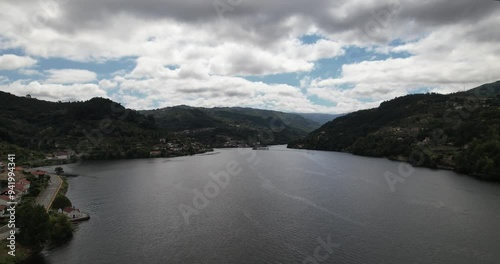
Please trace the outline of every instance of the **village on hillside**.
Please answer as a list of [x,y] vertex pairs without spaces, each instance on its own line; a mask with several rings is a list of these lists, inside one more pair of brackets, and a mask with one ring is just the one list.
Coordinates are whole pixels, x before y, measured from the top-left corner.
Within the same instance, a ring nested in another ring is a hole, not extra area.
[[[43,191],[51,184],[51,177],[47,171],[36,169],[29,169],[18,166],[14,169],[16,182],[13,184],[8,184],[8,171],[6,168],[6,163],[0,161],[0,181],[1,185],[0,194],[0,224],[3,225],[7,217],[9,216],[7,210],[9,202],[15,201],[15,202],[20,203],[24,197],[30,197],[36,199],[38,203],[42,204],[48,211],[59,189],[52,193]],[[57,210],[69,218],[70,221],[88,219],[88,215],[73,207],[67,207]],[[43,194],[47,196],[45,199],[42,199]],[[12,190],[14,194],[12,196]]]

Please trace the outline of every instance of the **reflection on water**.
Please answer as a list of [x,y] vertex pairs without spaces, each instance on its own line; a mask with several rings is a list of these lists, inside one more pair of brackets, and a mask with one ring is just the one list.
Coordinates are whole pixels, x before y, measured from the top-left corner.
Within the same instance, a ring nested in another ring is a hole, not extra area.
[[[74,205],[92,214],[90,221],[79,224],[74,237],[69,243],[54,249],[49,249],[31,263],[220,263],[370,263],[499,263],[500,253],[497,249],[500,239],[500,186],[450,172],[419,168],[392,192],[383,176],[385,171],[397,171],[398,163],[381,159],[365,158],[342,153],[290,150],[280,146],[264,151],[218,149],[215,154],[163,159],[87,162],[75,167],[73,172],[82,176],[69,179],[70,186],[68,194]],[[313,254],[320,252],[322,261]],[[230,174],[232,168],[238,173]]]

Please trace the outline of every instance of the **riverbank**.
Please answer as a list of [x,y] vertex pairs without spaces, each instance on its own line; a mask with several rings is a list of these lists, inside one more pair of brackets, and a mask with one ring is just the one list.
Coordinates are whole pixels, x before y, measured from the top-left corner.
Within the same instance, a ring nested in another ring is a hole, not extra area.
[[402,155],[394,156],[388,156],[368,155],[361,152],[355,152],[335,150],[319,149],[310,148],[295,146],[287,145],[287,148],[292,149],[298,149],[320,151],[335,152],[342,153],[346,153],[361,157],[381,158],[393,161],[403,162],[417,168],[425,168],[439,170],[446,170],[451,171],[484,181],[495,182],[500,182],[490,175],[483,174],[477,173],[468,173],[460,170],[454,162],[452,162],[453,155],[447,155],[450,157],[447,159],[442,158],[438,160],[433,159],[433,157],[428,157],[429,153],[424,151],[416,151],[406,156]]
[[[48,214],[51,223],[50,232],[46,245],[59,241],[59,236],[65,239],[68,237],[68,233],[64,229],[64,218],[68,217],[51,209],[56,198],[65,195],[69,186],[66,178],[58,175],[48,174],[51,178],[50,183],[36,198],[29,198],[36,204],[43,207]],[[7,264],[22,263],[32,257],[36,256],[37,253],[33,252],[28,248],[16,241],[16,247],[15,256],[9,255],[7,250],[7,241],[4,236],[0,243],[2,250],[0,250],[0,264]],[[68,229],[68,232],[73,232],[73,229]]]
[[[148,159],[151,158],[169,158],[189,156],[213,152],[215,150],[212,148],[208,148],[206,149],[198,149],[173,151],[169,152],[153,151],[142,156],[130,156],[132,157],[124,156],[96,156],[82,155],[78,158],[74,157],[63,160],[46,160],[48,159],[42,160],[32,161],[21,165],[34,168],[40,168],[57,166],[64,165],[70,165],[80,163],[86,161],[98,161],[121,160]],[[71,177],[78,176],[73,174],[64,173],[61,175]]]
[[7,245],[7,240],[2,239],[0,242],[0,246],[3,250],[0,250],[0,263],[3,264],[12,264],[19,263],[25,260],[31,256],[32,254],[29,249],[26,248],[21,245],[16,245],[16,256],[14,257],[8,254]]
[[[301,251],[313,253],[318,238],[331,234],[331,242],[341,244],[343,248],[332,255],[332,262],[366,263],[370,259],[374,263],[411,263],[415,255],[419,256],[422,263],[493,263],[498,252],[494,251],[495,232],[499,225],[495,220],[500,208],[499,186],[482,182],[447,171],[416,168],[412,175],[397,183],[393,193],[383,174],[387,171],[397,174],[398,163],[378,158],[365,158],[349,154],[321,151],[298,151],[279,147],[253,153],[248,149],[216,149],[217,155],[198,155],[183,158],[83,163],[78,169],[82,176],[69,179],[71,185],[67,195],[91,214],[92,219],[79,227],[73,240],[62,248],[46,251],[44,257],[47,263],[206,263],[240,263],[243,255],[234,253],[251,248],[258,254],[248,255],[252,263],[302,263],[304,255],[283,245],[287,243]],[[198,211],[179,211],[181,203]],[[439,252],[429,255],[436,247],[440,248]],[[138,193],[140,197],[130,196],[131,191]],[[221,180],[214,181],[210,172]],[[455,241],[470,241],[466,245]],[[122,197],[131,199],[124,203]],[[391,251],[396,246],[402,250]],[[218,187],[218,196],[213,194]]]

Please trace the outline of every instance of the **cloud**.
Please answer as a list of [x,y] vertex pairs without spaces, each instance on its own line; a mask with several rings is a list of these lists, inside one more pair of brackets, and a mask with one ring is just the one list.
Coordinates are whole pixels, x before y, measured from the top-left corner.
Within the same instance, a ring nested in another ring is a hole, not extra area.
[[143,68],[145,64],[139,64],[130,73],[123,76],[115,76],[113,81],[118,83],[118,93],[111,95],[112,99],[122,102],[128,107],[139,109],[147,109],[171,106],[184,104],[189,105],[206,107],[225,106],[244,106],[293,112],[297,111],[304,112],[332,112],[335,108],[314,105],[300,89],[293,86],[281,84],[268,84],[260,82],[252,82],[240,77],[219,75],[208,75],[203,67],[196,67],[191,65],[185,66],[172,70],[167,67],[158,66],[155,71],[147,72],[142,76],[138,74],[137,68]]
[[99,87],[100,87],[107,90],[108,89],[112,89],[117,87],[117,82],[112,81],[110,80],[104,79],[99,81]]
[[54,84],[60,84],[81,83],[85,83],[95,81],[97,77],[96,73],[87,70],[73,69],[54,69],[45,71],[50,75],[44,82]]
[[19,80],[8,84],[0,85],[0,90],[20,96],[24,96],[28,94],[37,99],[53,101],[71,101],[88,100],[94,97],[108,97],[105,91],[97,85],[88,83],[86,84],[71,84],[67,85],[59,84],[49,84],[41,83],[37,81],[29,82]]
[[40,72],[36,70],[30,69],[19,69],[18,72],[19,73],[23,75],[30,76],[42,76],[44,75]]
[[[500,58],[500,4],[495,1],[446,0],[426,1],[398,0],[363,0],[339,1],[319,0],[312,2],[298,0],[266,1],[222,1],[230,4],[230,8],[221,15],[214,6],[213,1],[101,0],[75,1],[59,0],[49,1],[0,1],[0,50],[16,49],[24,52],[26,58],[46,59],[57,58],[89,63],[99,63],[122,58],[134,58],[136,65],[131,71],[129,67],[106,77],[100,72],[39,69],[49,77],[37,82],[33,71],[17,71],[33,79],[19,83],[14,80],[6,81],[16,84],[19,89],[52,89],[55,83],[61,90],[75,85],[88,87],[98,95],[106,94],[130,107],[145,108],[181,104],[204,106],[232,106],[241,105],[291,111],[345,112],[376,106],[382,101],[421,89],[442,92],[456,91],[500,78],[498,62]],[[299,87],[248,81],[241,76],[262,76],[294,73],[300,81]],[[318,61],[331,58],[343,62],[340,73],[325,67],[318,73]],[[368,59],[364,61],[345,55],[347,49],[353,46],[364,49]],[[320,40],[310,44],[301,43],[300,38],[305,35],[317,35]],[[82,99],[89,94],[82,91]],[[64,98],[79,96],[66,94]]]
[[4,84],[9,82],[9,79],[7,77],[3,76],[0,75],[0,84]]
[[499,34],[493,34],[488,40],[473,36],[483,34],[475,30],[481,28],[485,29],[494,25],[500,26],[500,18],[490,18],[465,27],[454,25],[441,28],[415,42],[400,45],[389,48],[393,51],[413,54],[406,58],[390,58],[383,60],[365,61],[353,64],[343,64],[341,77],[336,78],[318,79],[311,82],[312,87],[324,89],[330,89],[334,92],[344,85],[351,85],[352,89],[345,92],[352,98],[366,97],[375,100],[386,100],[398,95],[402,95],[419,88],[426,88],[430,91],[446,93],[460,91],[466,88],[472,88],[481,84],[494,81],[500,79],[500,66],[497,62],[500,58],[500,49],[496,40]]
[[0,70],[12,70],[30,67],[31,67],[37,64],[37,60],[30,58],[32,57],[23,56],[19,56],[12,54],[6,54],[0,56]]

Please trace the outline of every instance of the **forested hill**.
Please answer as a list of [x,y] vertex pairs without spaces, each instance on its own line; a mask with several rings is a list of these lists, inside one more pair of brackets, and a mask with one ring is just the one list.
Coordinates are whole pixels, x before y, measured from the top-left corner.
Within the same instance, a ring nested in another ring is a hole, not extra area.
[[137,149],[139,143],[146,145],[152,142],[157,135],[153,117],[144,116],[133,110],[128,109],[108,99],[96,98],[83,102],[50,102],[32,98],[20,97],[8,93],[0,92],[0,142],[40,153],[49,153],[64,149],[71,149],[85,154],[90,157],[101,158],[143,157],[149,155],[149,148]]
[[[213,142],[217,147],[223,142],[233,145],[253,143],[270,144],[284,144],[307,135],[307,134],[320,126],[319,124],[313,121],[296,114],[292,114],[275,111],[236,107],[227,107],[205,108],[185,106],[177,106],[153,110],[141,111],[142,114],[155,117],[157,126],[171,131],[182,132],[188,134],[199,141],[207,143]],[[254,142],[248,142],[251,137]]]
[[214,147],[252,146],[259,144],[284,144],[304,136],[321,125],[297,115],[279,112],[246,108],[200,108],[181,106],[141,112],[125,108],[119,104],[108,99],[99,98],[78,102],[50,102],[28,97],[21,97],[0,91],[0,139],[1,153],[11,149],[33,160],[44,160],[45,156],[70,149],[75,155],[91,159],[134,158],[156,156],[175,156],[205,152]]
[[344,114],[333,114],[313,113],[296,113],[299,115],[305,118],[313,121],[321,125],[322,125],[335,119],[341,116],[346,115]]
[[415,165],[436,168],[445,168],[476,176],[485,179],[500,180],[500,82],[494,82],[468,91],[445,95],[437,94],[419,94],[403,96],[383,103],[377,108],[359,111],[337,118],[311,133],[303,139],[295,141],[289,144],[289,148],[299,148],[348,152],[359,155],[378,157],[385,157],[397,160],[408,161]]

